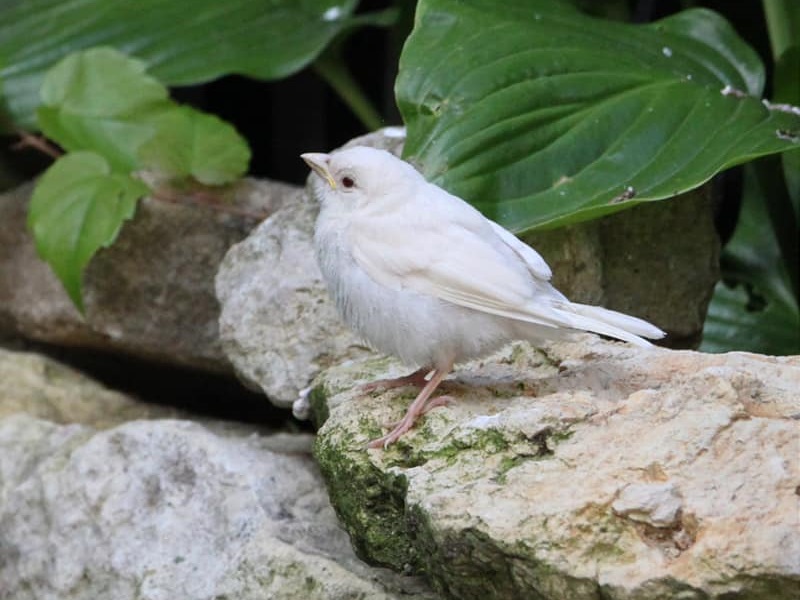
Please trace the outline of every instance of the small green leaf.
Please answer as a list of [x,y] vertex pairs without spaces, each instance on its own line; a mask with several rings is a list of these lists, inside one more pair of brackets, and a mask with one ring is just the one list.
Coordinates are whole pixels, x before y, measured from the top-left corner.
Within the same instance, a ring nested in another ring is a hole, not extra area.
[[43,104],[37,113],[42,132],[68,150],[92,150],[104,156],[116,171],[130,171],[137,168],[137,152],[139,147],[154,134],[153,119],[172,107],[166,88],[146,73],[144,63],[126,56],[110,48],[96,48],[70,55],[58,63],[47,73],[42,86],[41,95]]
[[246,172],[250,158],[250,151],[246,142],[231,125],[214,116],[197,111],[189,107],[176,107],[159,116],[155,121],[156,134],[141,146],[138,153],[140,164],[144,167],[161,173],[171,178],[192,177],[205,185],[216,185],[228,183],[240,177]]
[[397,102],[408,129],[405,156],[419,164],[428,178],[467,200],[498,222],[515,231],[558,226],[606,215],[641,202],[666,198],[697,187],[721,170],[762,155],[798,148],[799,115],[765,107],[759,98],[765,77],[757,55],[718,14],[705,10],[690,10],[643,27],[584,16],[569,2],[553,0],[507,0],[500,11],[493,0],[419,0],[414,29],[404,46],[396,88]]
[[96,251],[114,241],[124,221],[133,216],[137,200],[148,192],[147,186],[126,174],[114,173],[110,165],[103,157],[91,152],[74,152],[61,157],[44,174],[38,182],[29,206],[28,223],[34,237],[38,253],[52,268],[61,281],[73,302],[82,311],[81,279],[84,269]]
[[144,111],[151,105],[160,105],[168,99],[168,94],[163,85],[146,73],[145,62],[127,56],[111,48],[99,47],[68,55],[46,74],[40,93],[44,106],[59,106],[63,111],[94,117],[131,117]]

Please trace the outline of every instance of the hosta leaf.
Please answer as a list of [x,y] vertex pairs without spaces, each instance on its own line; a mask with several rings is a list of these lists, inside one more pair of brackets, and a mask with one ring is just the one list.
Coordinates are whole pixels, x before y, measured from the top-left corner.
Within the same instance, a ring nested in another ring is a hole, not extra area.
[[500,11],[492,0],[419,0],[414,30],[404,46],[396,89],[397,101],[409,131],[404,155],[419,164],[430,179],[476,205],[483,212],[515,231],[566,224],[607,214],[641,201],[662,199],[696,187],[722,169],[764,155],[798,147],[799,115],[766,108],[760,100],[764,72],[756,55],[721,17],[708,10],[691,10],[643,27],[584,16],[569,3],[552,0],[508,0]]
[[800,354],[800,314],[795,306],[782,302],[779,298],[761,296],[758,289],[749,289],[743,284],[729,285],[721,281],[716,286],[703,331],[703,343],[700,349],[707,352],[725,352],[733,350],[742,350],[773,355],[793,355]]
[[29,207],[28,224],[34,236],[38,253],[52,268],[63,284],[73,302],[82,310],[81,279],[84,269],[97,250],[112,243],[125,220],[133,217],[137,199],[148,193],[148,188],[141,182],[126,174],[114,173],[105,158],[91,152],[74,152],[61,157],[42,176],[35,189]]
[[334,36],[348,26],[357,0],[173,0],[139,0],[132,2],[101,0],[25,0],[0,3],[0,79],[7,81],[5,102],[9,115],[22,127],[35,127],[33,115],[38,103],[38,92],[44,72],[59,59],[78,50],[101,45],[111,46],[142,59],[152,74],[167,85],[183,85],[207,81],[228,73],[236,73],[267,79],[284,77],[301,69],[317,57]]
[[200,112],[188,107],[177,107],[165,113],[156,120],[156,134],[139,149],[139,159],[142,166],[173,178],[191,176],[200,182],[209,185],[215,185],[227,183],[239,177],[247,170],[251,152],[246,143],[231,125],[214,116]]
[[98,48],[70,55],[56,65],[47,73],[42,86],[41,95],[43,103],[38,112],[39,123],[43,132],[67,150],[93,150],[105,157],[116,170],[131,171],[137,167],[138,147],[154,134],[153,118],[173,106],[163,85],[145,73],[145,64],[109,48]]
[[[760,185],[755,172],[759,165],[754,164],[745,166],[743,201],[738,223],[734,234],[724,249],[722,260],[723,281],[716,286],[704,327],[701,350],[712,352],[743,350],[768,354],[800,354],[800,307],[793,292],[787,267],[787,262],[782,255],[767,209],[770,199],[764,196],[775,192]],[[796,215],[792,227],[796,230]]]

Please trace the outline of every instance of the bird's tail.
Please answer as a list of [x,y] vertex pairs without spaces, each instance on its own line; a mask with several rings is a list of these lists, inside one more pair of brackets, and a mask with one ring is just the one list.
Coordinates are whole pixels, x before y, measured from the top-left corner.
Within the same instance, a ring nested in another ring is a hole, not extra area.
[[570,303],[563,308],[554,309],[564,316],[566,321],[571,323],[573,327],[625,341],[643,347],[648,347],[652,345],[644,338],[659,339],[666,335],[664,331],[644,320],[600,307],[574,303]]

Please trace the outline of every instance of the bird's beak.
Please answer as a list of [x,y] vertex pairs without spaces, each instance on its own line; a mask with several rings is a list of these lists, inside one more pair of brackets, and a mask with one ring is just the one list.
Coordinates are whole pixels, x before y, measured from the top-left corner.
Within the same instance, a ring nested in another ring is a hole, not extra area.
[[301,157],[313,171],[326,181],[335,190],[337,186],[335,180],[330,173],[328,169],[328,163],[330,159],[330,155],[323,153],[305,153],[301,155]]

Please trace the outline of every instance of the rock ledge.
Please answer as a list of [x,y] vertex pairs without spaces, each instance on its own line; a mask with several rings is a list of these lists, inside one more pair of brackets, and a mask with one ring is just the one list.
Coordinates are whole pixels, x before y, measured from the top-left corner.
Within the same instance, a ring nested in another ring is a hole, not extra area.
[[388,359],[367,359],[332,368],[319,378],[311,402],[320,421],[327,416],[314,448],[335,507],[361,557],[400,571],[425,572],[440,591],[454,598],[634,599],[681,598],[795,598],[800,581],[800,399],[800,357],[775,358],[741,353],[718,355],[656,349],[647,352],[588,336],[575,343],[553,344],[539,351],[517,343],[490,359],[465,366],[447,391],[456,401],[429,413],[413,432],[387,451],[365,449],[366,441],[380,434],[382,424],[399,418],[416,391],[410,388],[360,397],[354,383],[404,372]]

